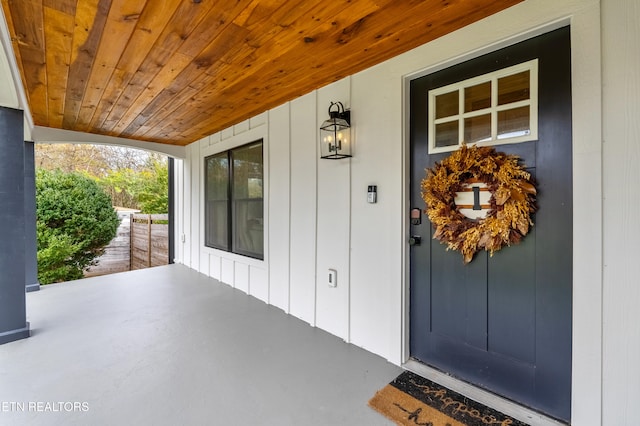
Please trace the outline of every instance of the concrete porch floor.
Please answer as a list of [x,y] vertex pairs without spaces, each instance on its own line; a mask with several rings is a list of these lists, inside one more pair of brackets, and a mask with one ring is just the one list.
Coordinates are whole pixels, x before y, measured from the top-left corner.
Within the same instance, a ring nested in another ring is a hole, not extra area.
[[389,425],[388,421],[367,406],[368,399],[397,375],[401,369],[366,351],[349,344],[255,299],[181,265],[171,265],[41,287],[41,291],[27,294],[27,311],[32,331],[30,338],[0,346],[0,425],[99,425],[103,424],[174,425]]

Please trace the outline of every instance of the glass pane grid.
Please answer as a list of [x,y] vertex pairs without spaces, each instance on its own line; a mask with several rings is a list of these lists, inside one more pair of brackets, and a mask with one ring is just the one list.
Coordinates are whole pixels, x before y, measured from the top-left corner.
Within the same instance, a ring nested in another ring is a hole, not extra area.
[[429,138],[431,152],[449,151],[463,143],[475,143],[486,145],[534,140],[537,135],[537,59],[529,62],[495,72],[491,75],[480,76],[435,90],[430,94],[433,100],[430,104],[435,111],[430,111],[429,118],[431,122]]

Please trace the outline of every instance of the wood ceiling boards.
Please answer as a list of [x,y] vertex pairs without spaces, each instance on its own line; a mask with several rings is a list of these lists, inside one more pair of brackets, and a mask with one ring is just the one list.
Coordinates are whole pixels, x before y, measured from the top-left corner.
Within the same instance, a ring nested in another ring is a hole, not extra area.
[[185,145],[330,83],[367,68],[506,8],[523,0],[435,0],[413,1],[390,0],[81,0],[1,0],[35,125],[172,144]]

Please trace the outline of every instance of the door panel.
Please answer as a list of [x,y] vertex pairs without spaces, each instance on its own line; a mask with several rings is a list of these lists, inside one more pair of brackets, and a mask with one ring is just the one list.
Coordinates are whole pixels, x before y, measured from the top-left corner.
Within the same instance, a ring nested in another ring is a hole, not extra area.
[[489,351],[502,354],[521,361],[533,364],[535,360],[535,259],[536,226],[534,226],[528,235],[520,244],[517,250],[504,249],[494,254],[490,261],[493,265],[489,269],[488,279],[489,291],[488,303],[489,307],[488,328],[493,331],[488,336],[488,347]]
[[446,85],[538,58],[538,141],[496,146],[496,150],[520,156],[530,172],[536,177],[539,209],[534,216],[534,226],[520,244],[504,248],[490,257],[484,252],[478,253],[470,264],[463,265],[461,253],[447,250],[439,241],[430,239],[434,232],[428,220],[410,227],[411,235],[423,236],[422,244],[411,247],[410,345],[411,357],[465,380],[563,420],[570,420],[571,382],[572,207],[571,100],[570,31],[566,27],[412,81],[410,86],[411,194],[411,207],[425,208],[420,192],[420,182],[425,176],[425,170],[450,154],[428,154],[428,91]]
[[[486,331],[487,304],[477,302],[487,300],[486,286],[480,286],[476,284],[477,276],[486,276],[487,272],[486,262],[473,262],[468,268],[460,266],[460,258],[453,256],[438,247],[432,250],[432,297],[439,302],[432,305],[431,331],[445,337],[463,340],[468,344],[486,350],[487,346]],[[464,321],[458,320],[461,305],[465,307],[466,317]],[[435,240],[431,240],[431,245],[440,244]]]

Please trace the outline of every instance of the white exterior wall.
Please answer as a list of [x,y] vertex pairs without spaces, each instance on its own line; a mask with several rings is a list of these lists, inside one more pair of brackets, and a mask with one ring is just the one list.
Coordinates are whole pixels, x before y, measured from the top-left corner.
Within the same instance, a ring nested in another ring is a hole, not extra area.
[[640,53],[638,43],[640,39],[640,3],[636,0],[602,0],[603,42],[602,46],[603,58],[603,187],[604,191],[603,216],[603,264],[604,268],[603,283],[603,416],[605,423],[625,425],[638,424],[637,409],[640,398],[640,250],[640,223],[635,216],[640,205],[640,180],[638,173],[640,162]]
[[[640,308],[638,248],[639,228],[631,213],[638,204],[640,184],[633,174],[640,158],[639,115],[638,6],[636,0],[603,0],[601,10],[600,0],[526,0],[521,4],[357,74],[320,89],[188,146],[186,160],[177,162],[177,188],[185,190],[178,200],[177,230],[186,237],[183,243],[177,234],[177,260],[252,295],[314,325],[400,365],[407,359],[407,246],[408,182],[406,122],[406,83],[409,78],[425,74],[570,23],[572,36],[574,218],[573,383],[572,425],[635,424],[632,411],[640,397]],[[202,191],[203,157],[262,138],[265,144],[265,262],[203,247]],[[329,101],[341,101],[352,110],[354,158],[340,161],[319,160],[318,125],[326,118]],[[373,184],[378,185],[378,204],[366,203],[366,187]],[[338,270],[338,288],[329,288],[325,279],[329,268]],[[605,144],[603,164],[603,123]]]

